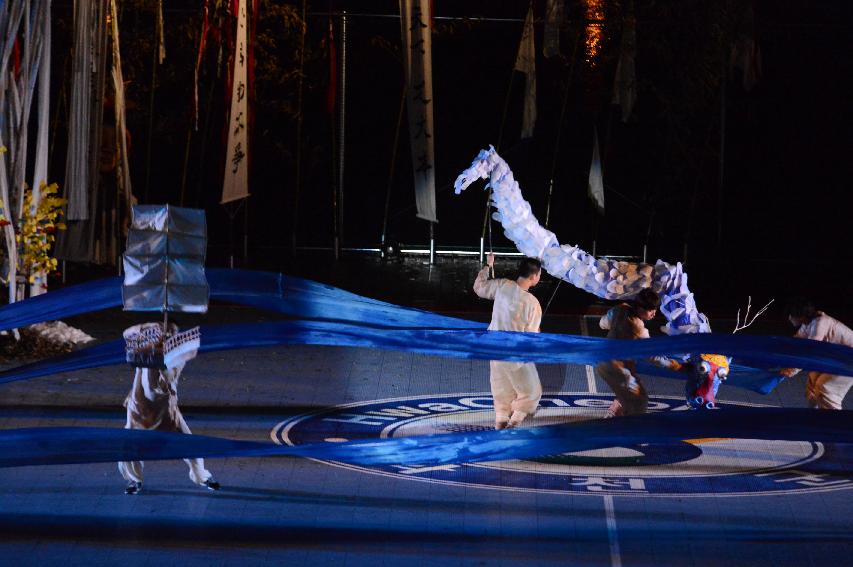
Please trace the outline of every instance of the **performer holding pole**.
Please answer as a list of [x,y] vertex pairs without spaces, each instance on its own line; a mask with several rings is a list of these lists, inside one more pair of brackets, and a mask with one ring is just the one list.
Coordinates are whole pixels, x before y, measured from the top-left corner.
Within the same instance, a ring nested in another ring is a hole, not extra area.
[[[158,346],[164,344],[169,351],[165,368],[134,367],[135,374],[132,387],[124,403],[127,409],[127,418],[125,429],[142,429],[192,434],[178,407],[177,388],[179,379],[187,361],[195,357],[199,343],[198,328],[179,334],[175,323],[169,325],[168,337],[164,337],[161,323],[146,323],[129,327],[123,334],[127,344],[129,358],[137,357],[141,363],[157,350]],[[140,461],[118,462],[118,469],[128,484],[126,494],[137,494],[142,490],[144,462]],[[195,483],[211,490],[219,490],[220,485],[205,467],[203,459],[183,459],[189,467],[189,477]]]
[[[507,279],[489,279],[489,273],[493,268],[495,256],[491,253],[486,256],[487,264],[477,275],[473,288],[478,297],[494,300],[491,323],[487,329],[500,331],[539,332],[542,314],[540,302],[528,291],[538,283],[541,276],[541,262],[533,258],[524,258],[519,262],[517,278],[513,280]],[[535,413],[542,394],[542,388],[535,364],[503,361],[490,361],[490,383],[494,401],[495,415],[495,429],[499,430],[519,426],[527,416]]]
[[[198,327],[179,333],[176,325],[168,321],[168,312],[205,313],[208,309],[209,289],[204,270],[207,242],[204,210],[158,205],[133,206],[133,216],[123,263],[125,275],[122,290],[122,302],[125,311],[158,312],[163,313],[163,323],[153,322],[132,326],[124,331],[127,361],[134,369],[134,383],[124,403],[127,410],[126,429],[139,429],[191,433],[177,405],[177,383],[186,363],[195,357],[200,347],[200,332]],[[140,461],[118,463],[119,471],[128,483],[126,494],[137,494],[142,488],[144,464]],[[205,468],[202,459],[184,459],[189,466],[191,481],[212,490],[219,490],[219,485]]]
[[[787,308],[788,319],[797,330],[795,337],[827,342],[846,346],[853,347],[853,330],[834,318],[816,309],[809,299],[797,298],[790,301]],[[853,377],[809,371],[806,387],[806,398],[810,408],[819,409],[841,410],[843,400],[853,385]],[[789,368],[781,370],[781,374],[787,377],[792,377],[802,369]]]

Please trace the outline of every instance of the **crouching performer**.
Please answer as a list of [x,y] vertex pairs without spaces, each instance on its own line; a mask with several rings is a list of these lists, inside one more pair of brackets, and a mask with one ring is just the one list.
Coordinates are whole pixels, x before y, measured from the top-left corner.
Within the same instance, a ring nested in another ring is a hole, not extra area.
[[[538,284],[541,276],[541,262],[533,258],[524,258],[519,262],[517,278],[513,280],[507,279],[489,279],[489,273],[494,263],[494,254],[488,254],[487,265],[478,273],[473,287],[476,294],[481,298],[494,300],[491,323],[487,329],[499,331],[539,332],[542,314],[540,303],[528,290]],[[495,412],[495,430],[519,426],[527,416],[536,412],[542,393],[542,388],[535,364],[492,360],[490,364],[490,382]]]
[[[606,414],[607,418],[624,415],[644,414],[648,409],[648,395],[643,385],[636,375],[636,362],[631,360],[612,360],[599,363],[595,368],[614,393],[615,399]],[[632,301],[619,304],[610,309],[600,320],[600,327],[608,332],[607,337],[614,339],[649,339],[649,333],[644,323],[653,319],[660,305],[659,294],[648,288],[643,288]]]
[[[177,391],[178,381],[187,361],[195,357],[199,346],[198,328],[179,334],[175,324],[169,324],[169,334],[163,338],[163,325],[159,323],[146,323],[128,328],[123,333],[127,346],[128,361],[133,364],[135,373],[132,387],[124,402],[127,410],[127,418],[125,429],[141,429],[192,434],[178,407]],[[128,483],[126,494],[136,494],[142,491],[144,462],[139,461],[117,463],[120,473]],[[217,490],[221,487],[205,467],[203,458],[184,459],[189,468],[189,477],[193,482],[210,490]]]

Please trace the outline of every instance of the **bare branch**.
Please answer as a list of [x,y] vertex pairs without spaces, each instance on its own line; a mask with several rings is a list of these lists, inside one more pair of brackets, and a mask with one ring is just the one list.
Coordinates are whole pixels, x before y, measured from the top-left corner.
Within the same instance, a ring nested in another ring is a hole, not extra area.
[[737,332],[750,326],[759,316],[765,312],[774,301],[774,299],[772,299],[753,316],[751,320],[749,318],[749,312],[751,308],[751,296],[748,296],[748,302],[745,313],[743,325],[740,324],[740,309],[738,309],[736,317],[736,325],[733,334],[737,333]]

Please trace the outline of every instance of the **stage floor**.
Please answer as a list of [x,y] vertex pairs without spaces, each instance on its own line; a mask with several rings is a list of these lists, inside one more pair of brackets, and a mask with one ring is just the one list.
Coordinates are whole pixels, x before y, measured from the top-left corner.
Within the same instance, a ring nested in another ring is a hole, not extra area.
[[[169,562],[206,565],[296,564],[315,565],[792,565],[841,565],[853,563],[853,459],[849,448],[802,442],[792,443],[723,439],[694,439],[674,447],[639,445],[590,454],[554,455],[536,460],[425,468],[400,465],[364,468],[300,459],[210,459],[206,464],[223,486],[216,494],[192,485],[183,462],[146,462],[144,491],[128,497],[114,463],[0,469],[0,565],[154,565]],[[189,364],[179,394],[183,414],[195,433],[257,441],[300,443],[471,430],[491,427],[488,363],[365,349],[329,347],[282,347],[205,354]],[[121,404],[133,377],[128,367],[112,367],[53,376],[0,386],[0,428],[51,426],[123,427],[125,418]],[[541,410],[529,425],[601,417],[613,396],[589,367],[569,365],[539,365],[545,393]],[[723,386],[720,404],[803,407],[804,377],[787,380],[768,397]],[[645,378],[654,411],[682,411],[682,381]],[[90,331],[105,338],[128,317],[121,313],[90,320]],[[551,329],[580,334],[595,318],[567,317],[550,321]],[[238,309],[219,315],[226,320],[255,317]]]

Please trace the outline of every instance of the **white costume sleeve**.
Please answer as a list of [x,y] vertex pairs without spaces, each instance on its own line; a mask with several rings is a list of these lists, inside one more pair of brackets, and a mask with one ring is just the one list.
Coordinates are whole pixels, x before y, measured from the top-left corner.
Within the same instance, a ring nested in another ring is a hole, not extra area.
[[478,274],[475,280],[473,288],[476,294],[481,298],[493,300],[495,297],[501,280],[496,279],[490,280],[488,277],[490,269],[486,265]]

